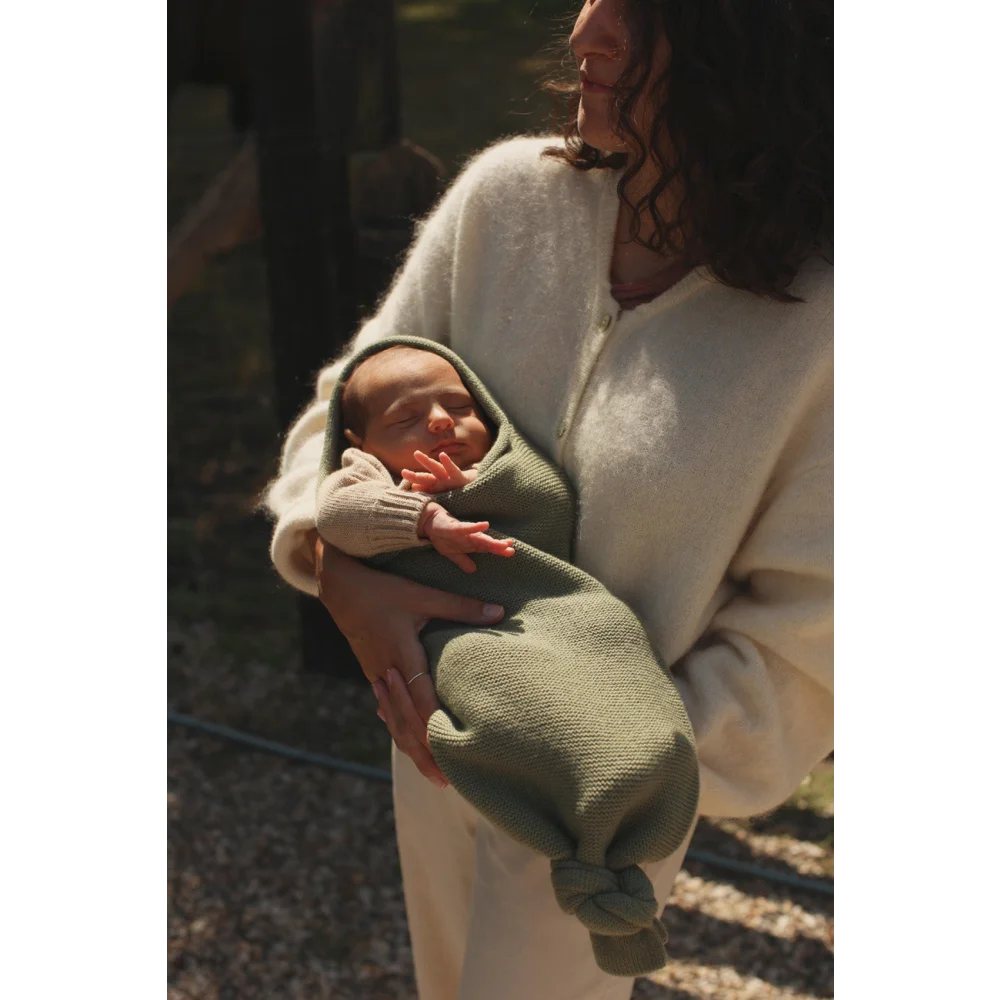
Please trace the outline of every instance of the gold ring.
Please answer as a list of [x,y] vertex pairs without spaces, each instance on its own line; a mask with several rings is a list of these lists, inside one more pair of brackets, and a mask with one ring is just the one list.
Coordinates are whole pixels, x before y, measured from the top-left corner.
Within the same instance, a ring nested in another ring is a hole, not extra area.
[[406,681],[408,687],[414,680],[423,675],[427,674],[427,671],[422,671],[412,677]]

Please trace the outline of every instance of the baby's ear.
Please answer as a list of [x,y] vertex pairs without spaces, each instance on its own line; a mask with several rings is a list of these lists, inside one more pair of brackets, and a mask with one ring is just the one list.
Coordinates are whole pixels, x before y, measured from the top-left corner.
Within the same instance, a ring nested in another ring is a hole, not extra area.
[[363,439],[353,431],[349,429],[345,429],[344,434],[351,445],[359,449],[363,447]]

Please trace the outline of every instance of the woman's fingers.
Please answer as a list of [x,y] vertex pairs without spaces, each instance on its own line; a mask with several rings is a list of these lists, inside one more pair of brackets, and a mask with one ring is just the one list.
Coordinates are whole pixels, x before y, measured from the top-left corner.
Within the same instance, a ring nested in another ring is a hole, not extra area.
[[411,688],[420,685],[424,687],[423,681],[425,675],[417,677],[412,685],[408,685],[400,672],[393,668],[387,672],[387,678],[389,690],[396,708],[403,723],[417,738],[420,743],[429,747],[426,721],[421,718],[414,704]]
[[502,606],[475,598],[462,596],[408,581],[412,597],[412,610],[426,621],[432,619],[437,619],[460,622],[472,625],[483,625],[494,624],[502,618],[504,612]]
[[391,687],[379,679],[372,685],[378,699],[380,707],[386,714],[385,722],[393,739],[400,751],[410,757],[422,774],[439,787],[447,786],[447,780],[436,764],[427,746],[414,735],[412,727],[406,723],[404,703],[408,703],[411,712],[413,707],[407,693],[398,689],[407,687],[403,681],[391,682]]
[[441,707],[429,669],[425,651],[416,633],[410,633],[402,643],[397,654],[400,674],[406,679],[415,678],[412,684],[406,686],[418,717],[419,725],[415,733],[423,743],[427,744],[427,725],[432,715]]

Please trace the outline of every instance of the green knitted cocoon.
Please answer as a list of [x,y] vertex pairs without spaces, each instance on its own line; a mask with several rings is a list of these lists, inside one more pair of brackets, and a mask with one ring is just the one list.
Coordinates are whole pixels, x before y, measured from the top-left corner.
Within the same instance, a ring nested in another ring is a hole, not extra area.
[[345,367],[331,401],[319,482],[338,466],[344,448],[340,404],[344,382],[362,360],[391,346],[403,345],[435,352],[453,365],[497,432],[472,484],[434,497],[455,517],[468,521],[488,520],[493,537],[516,539],[513,558],[473,554],[478,571],[468,575],[428,546],[384,553],[366,561],[368,565],[447,591],[504,605],[506,617],[496,625],[482,628],[434,619],[420,633],[442,708],[429,719],[428,736],[435,761],[457,791],[497,828],[550,859],[552,884],[559,906],[587,926],[598,966],[610,975],[637,976],[664,967],[666,937],[651,883],[639,865],[664,859],[680,847],[696,816],[699,782],[693,731],[678,691],[634,612],[593,577],[571,564],[577,502],[567,477],[517,432],[480,380],[456,354],[441,345],[419,338],[393,337],[362,350]]

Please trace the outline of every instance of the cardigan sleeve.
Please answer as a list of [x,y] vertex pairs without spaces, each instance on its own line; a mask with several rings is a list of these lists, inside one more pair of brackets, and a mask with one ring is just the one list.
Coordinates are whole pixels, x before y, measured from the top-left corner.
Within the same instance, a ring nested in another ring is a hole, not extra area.
[[356,448],[347,448],[342,457],[341,468],[330,474],[319,484],[316,501],[316,527],[321,537],[348,555],[365,558],[384,552],[431,544],[417,535],[419,518],[433,495],[403,490],[395,484],[389,472],[378,459]]
[[701,778],[700,814],[719,817],[751,816],[775,808],[788,798],[809,771],[833,749],[833,474],[832,407],[824,417],[823,445],[773,482],[728,572],[732,596],[716,611],[700,641],[671,668],[694,728]]

